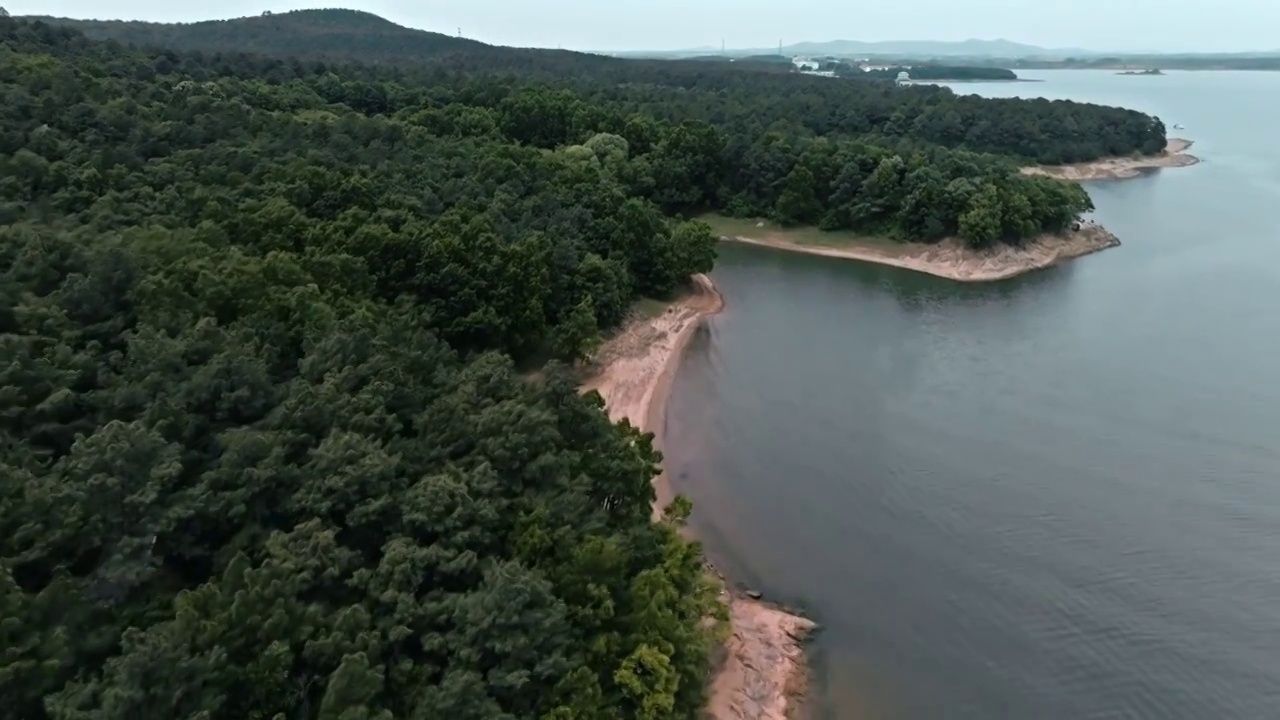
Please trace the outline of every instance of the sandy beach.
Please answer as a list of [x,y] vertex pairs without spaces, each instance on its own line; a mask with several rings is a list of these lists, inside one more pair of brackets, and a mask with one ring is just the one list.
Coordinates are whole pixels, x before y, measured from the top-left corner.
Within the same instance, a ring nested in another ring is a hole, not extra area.
[[[723,596],[729,605],[731,634],[725,644],[725,654],[711,685],[707,715],[712,720],[786,720],[791,699],[803,691],[807,670],[803,648],[804,639],[817,627],[812,621],[785,611],[766,602],[732,594],[726,589]],[[641,429],[654,433],[656,445],[661,446],[665,402],[685,346],[703,319],[722,310],[725,301],[708,277],[696,275],[692,291],[656,317],[632,321],[597,353],[592,374],[582,386],[584,391],[597,390],[604,399],[611,420],[626,418]],[[674,495],[665,472],[654,479],[656,498],[653,508],[655,521]]]
[[1036,238],[1018,247],[1003,246],[987,251],[973,251],[957,239],[947,239],[935,244],[911,243],[889,246],[882,243],[860,246],[854,243],[838,247],[800,244],[790,241],[784,231],[762,230],[758,237],[722,236],[721,240],[764,246],[795,252],[888,265],[964,282],[985,282],[1009,278],[1118,245],[1119,239],[1100,225],[1086,221],[1079,229],[1056,235],[1047,235]]
[[[709,278],[704,275],[695,275],[692,291],[675,302],[660,316],[631,322],[600,348],[596,355],[593,369],[581,388],[585,391],[597,390],[604,399],[610,418],[615,422],[626,417],[635,426],[654,434],[654,445],[661,450],[665,402],[681,353],[702,318],[720,312],[724,300]],[[660,519],[662,509],[675,497],[664,472],[654,479],[656,497],[652,510],[654,521]]]
[[1026,175],[1037,175],[1078,182],[1111,179],[1122,179],[1136,177],[1151,169],[1181,167],[1195,165],[1200,159],[1186,152],[1192,145],[1194,141],[1178,138],[1170,138],[1164,151],[1156,155],[1106,158],[1090,162],[1051,166],[1040,165],[1021,168],[1021,172]]

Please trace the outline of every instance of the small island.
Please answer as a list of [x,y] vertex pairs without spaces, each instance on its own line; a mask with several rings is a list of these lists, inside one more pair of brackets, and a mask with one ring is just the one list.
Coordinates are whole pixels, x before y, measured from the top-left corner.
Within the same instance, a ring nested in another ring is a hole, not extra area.
[[1165,74],[1158,68],[1149,68],[1151,69],[1139,70],[1129,70],[1115,73],[1118,75],[1137,76],[1157,76]]

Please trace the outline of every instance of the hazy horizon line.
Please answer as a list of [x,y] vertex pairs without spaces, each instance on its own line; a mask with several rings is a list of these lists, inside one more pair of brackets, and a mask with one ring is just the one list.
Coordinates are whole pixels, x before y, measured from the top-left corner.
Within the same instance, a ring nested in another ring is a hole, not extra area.
[[[1185,50],[1117,49],[1099,50],[1081,46],[1049,47],[1002,37],[987,38],[971,37],[960,40],[943,40],[914,37],[884,40],[863,40],[843,37],[826,40],[798,40],[789,42],[782,38],[782,50],[799,45],[822,45],[840,43],[857,43],[875,45],[910,43],[929,43],[945,45],[958,45],[971,42],[1016,44],[1055,55],[1076,52],[1105,56],[1109,55],[1128,56],[1141,55],[1162,56],[1280,54],[1280,48],[1233,50]],[[565,47],[561,45],[537,44],[510,45],[463,34],[459,35],[440,29],[410,25],[373,12],[351,8],[324,8],[319,7],[276,12],[281,15],[297,12],[313,12],[335,9],[366,13],[404,28],[473,40],[490,45],[534,49],[560,49],[587,53],[612,55],[646,53],[716,53],[777,52],[777,45],[718,46],[711,44],[677,47],[641,47],[607,50],[585,47]],[[217,22],[260,17],[262,14],[223,16],[190,21],[168,21],[139,18],[58,16],[35,13],[10,13],[15,17],[47,17],[85,21],[110,22],[137,22],[170,25],[188,25],[203,22]],[[0,8],[7,7],[0,0]]]

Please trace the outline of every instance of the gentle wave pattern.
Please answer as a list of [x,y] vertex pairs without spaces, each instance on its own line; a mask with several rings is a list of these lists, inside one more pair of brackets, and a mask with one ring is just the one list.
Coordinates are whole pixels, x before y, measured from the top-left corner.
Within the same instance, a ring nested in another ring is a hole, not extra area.
[[1280,115],[1280,73],[1177,73],[1145,78],[1071,71],[1036,73],[1045,83],[960,86],[959,92],[1036,95],[1127,105],[1156,114],[1194,141],[1201,165],[1090,186],[1100,221],[1122,237],[1123,247],[1011,281],[973,287],[890,269],[742,247],[724,247],[715,279],[727,297],[728,309],[694,339],[668,405],[667,452],[676,488],[695,500],[694,524],[717,565],[776,599],[803,603],[826,628],[815,648],[814,714],[820,718],[1265,720],[1280,717],[1280,148],[1272,122]]

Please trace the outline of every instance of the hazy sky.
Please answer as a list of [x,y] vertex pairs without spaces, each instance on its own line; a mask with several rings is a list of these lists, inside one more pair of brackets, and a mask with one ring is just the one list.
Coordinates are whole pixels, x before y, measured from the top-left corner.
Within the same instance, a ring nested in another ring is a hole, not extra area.
[[12,14],[45,14],[81,18],[186,21],[233,17],[299,8],[337,6],[366,10],[411,27],[455,34],[460,26],[465,36],[497,44],[567,48],[582,50],[672,49],[720,45],[722,37],[729,47],[770,47],[783,42],[833,40],[950,40],[1003,38],[1047,47],[1080,47],[1097,50],[1213,51],[1268,50],[1280,48],[1280,0],[925,0],[850,1],[839,0],[419,0],[221,0],[212,3],[172,0],[0,0]]

